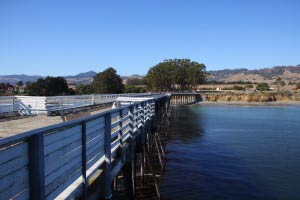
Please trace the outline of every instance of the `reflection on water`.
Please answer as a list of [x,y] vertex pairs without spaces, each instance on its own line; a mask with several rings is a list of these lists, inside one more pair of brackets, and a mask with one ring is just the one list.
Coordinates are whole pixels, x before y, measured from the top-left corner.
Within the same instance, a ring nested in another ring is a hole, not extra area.
[[194,106],[178,107],[174,108],[170,120],[170,126],[168,130],[167,155],[166,173],[160,187],[163,199],[279,199],[300,199],[300,107],[284,106],[271,107],[261,106],[220,106],[198,105]]
[[[202,127],[198,125],[200,121],[201,123],[201,115],[197,115],[199,114],[193,112],[189,112],[189,110],[180,108],[181,107],[175,107],[178,109],[173,109],[172,112],[170,119],[171,123],[172,123],[169,129],[168,133],[168,139],[169,143],[192,143],[196,141],[194,140],[200,138],[203,133]],[[188,127],[189,128],[184,128],[184,127]]]

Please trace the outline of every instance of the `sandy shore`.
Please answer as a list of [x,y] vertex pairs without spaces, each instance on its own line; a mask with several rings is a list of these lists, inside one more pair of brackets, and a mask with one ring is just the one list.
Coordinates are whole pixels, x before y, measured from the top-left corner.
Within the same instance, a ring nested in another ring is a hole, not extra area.
[[270,106],[274,105],[278,106],[283,105],[281,106],[288,105],[293,105],[300,106],[300,101],[282,101],[264,102],[255,102],[237,101],[203,101],[196,104],[201,104],[220,105],[224,104],[231,105],[261,105]]

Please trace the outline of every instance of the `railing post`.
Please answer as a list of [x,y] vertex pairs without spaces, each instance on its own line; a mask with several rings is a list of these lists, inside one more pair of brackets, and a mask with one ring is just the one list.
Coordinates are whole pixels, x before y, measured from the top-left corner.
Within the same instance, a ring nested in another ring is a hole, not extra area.
[[29,140],[29,171],[30,191],[30,199],[39,200],[44,200],[45,198],[45,176],[44,169],[45,171],[44,164],[44,143],[43,134],[36,134],[32,136],[31,136]]
[[88,184],[86,176],[86,162],[87,164],[86,157],[86,124],[85,120],[82,124],[82,168],[83,184],[83,198],[84,200],[87,199],[87,190]]
[[118,136],[120,140],[120,146],[122,149],[123,145],[123,139],[122,141],[123,129],[122,131],[123,126],[122,119],[123,111],[122,108],[119,112],[120,121],[119,124],[120,128],[120,132],[119,132]]
[[134,122],[134,112],[133,114],[134,110],[133,106],[130,106],[129,109],[129,115],[130,125],[129,123],[130,131],[130,137],[133,138],[133,134],[134,126],[133,128]]
[[16,111],[15,110],[15,96],[13,96],[12,108],[12,112]]
[[92,105],[96,104],[95,103],[95,95],[93,93],[92,98]]
[[60,109],[62,109],[62,97],[60,97]]
[[105,199],[110,199],[112,198],[111,181],[111,113],[107,113],[105,116],[105,144],[104,142],[105,148],[105,184],[104,189],[105,191],[104,196],[105,194]]
[[137,103],[136,107],[136,111],[135,116],[136,118],[135,123],[135,127],[138,131],[139,120],[140,122],[140,115],[139,106]]
[[142,117],[141,115],[142,120],[141,118],[142,124],[142,128],[141,135],[142,145],[146,144],[145,143],[145,112],[146,114],[145,109],[145,103],[143,102],[141,103],[142,111]]

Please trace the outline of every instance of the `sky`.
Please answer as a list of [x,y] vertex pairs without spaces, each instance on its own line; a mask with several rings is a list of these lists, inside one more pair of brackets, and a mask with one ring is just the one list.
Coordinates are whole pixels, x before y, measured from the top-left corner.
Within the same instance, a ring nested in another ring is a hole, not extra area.
[[0,0],[0,75],[17,74],[63,76],[61,75],[73,75],[91,70],[99,72],[108,67],[114,67],[120,75],[146,74],[149,68],[166,59],[177,58],[186,58],[205,64],[208,70],[242,68],[255,69],[283,65],[300,65],[300,0],[158,0],[92,1],[60,0],[30,1]]

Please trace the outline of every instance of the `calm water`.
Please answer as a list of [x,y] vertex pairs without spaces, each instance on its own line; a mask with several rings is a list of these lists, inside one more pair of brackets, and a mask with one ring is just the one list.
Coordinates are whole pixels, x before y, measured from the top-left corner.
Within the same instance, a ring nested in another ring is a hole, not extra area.
[[163,199],[244,199],[300,199],[300,107],[296,106],[244,106],[222,105],[198,105],[174,108],[170,122],[170,128],[168,132],[166,171],[160,188]]

